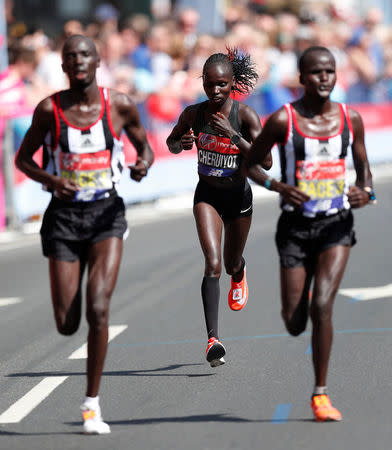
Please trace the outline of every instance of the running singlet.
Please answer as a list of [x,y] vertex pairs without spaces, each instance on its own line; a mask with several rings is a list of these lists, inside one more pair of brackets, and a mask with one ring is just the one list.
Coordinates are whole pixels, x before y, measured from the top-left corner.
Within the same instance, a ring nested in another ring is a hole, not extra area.
[[[305,135],[298,127],[294,110],[291,104],[284,105],[288,115],[288,126],[286,142],[279,145],[280,158],[282,175],[282,181],[290,185],[296,186],[311,197],[310,201],[303,203],[302,215],[309,217],[314,217],[318,214],[331,215],[341,210],[350,208],[347,196],[348,186],[346,168],[346,160],[347,152],[353,141],[353,132],[347,106],[343,104],[339,104],[341,115],[341,125],[339,130],[335,135],[327,137],[313,137]],[[291,205],[285,204],[281,198],[281,208],[290,212],[294,209]]]
[[[204,112],[207,107],[208,101],[200,104],[196,114],[195,122],[193,128],[196,138],[197,136],[196,144],[198,152],[198,173],[206,176],[217,177],[229,177],[239,171],[241,159],[240,151],[237,146],[231,144],[230,139],[225,137],[219,136],[206,122],[204,118]],[[238,121],[238,111],[239,105],[237,101],[233,100],[232,107],[228,119],[233,128],[239,133],[240,129]]]
[[108,197],[120,178],[124,163],[123,145],[120,138],[116,136],[111,122],[110,113],[109,93],[107,89],[99,88],[101,96],[101,112],[99,117],[93,124],[82,128],[71,124],[66,118],[60,104],[58,92],[52,97],[56,126],[56,135],[53,144],[48,144],[51,140],[50,132],[46,138],[44,153],[48,158],[48,164],[46,170],[51,171],[58,176],[74,180],[80,188],[73,201],[80,201],[89,202]]

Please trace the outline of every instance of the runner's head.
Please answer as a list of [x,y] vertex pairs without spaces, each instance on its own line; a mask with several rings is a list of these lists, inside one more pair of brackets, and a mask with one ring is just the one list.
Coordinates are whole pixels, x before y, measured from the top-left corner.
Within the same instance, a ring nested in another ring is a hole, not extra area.
[[250,59],[250,55],[245,53],[239,53],[237,49],[232,49],[228,48],[228,54],[216,53],[210,56],[206,61],[203,67],[203,86],[207,96],[212,101],[219,103],[226,100],[232,91],[244,94],[248,94],[253,89],[258,78],[258,75]]
[[78,86],[88,85],[95,80],[95,74],[100,61],[95,44],[90,38],[82,35],[72,35],[64,43],[62,51],[62,68],[69,78],[71,86],[80,85]]
[[327,48],[319,46],[313,46],[304,51],[299,60],[300,82],[304,87],[305,95],[317,95],[321,98],[327,99],[334,87],[336,82],[336,65],[334,56]]

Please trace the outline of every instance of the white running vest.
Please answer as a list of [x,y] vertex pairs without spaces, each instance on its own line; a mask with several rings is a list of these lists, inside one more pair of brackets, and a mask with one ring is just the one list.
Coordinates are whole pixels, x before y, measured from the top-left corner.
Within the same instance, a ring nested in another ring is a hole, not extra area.
[[119,181],[125,161],[123,150],[123,144],[114,131],[110,116],[110,102],[108,90],[100,87],[101,101],[101,112],[97,120],[87,127],[78,127],[70,123],[66,118],[60,104],[59,93],[53,94],[52,99],[56,124],[56,136],[52,137],[50,132],[45,139],[44,155],[48,158],[46,169],[60,177],[74,180],[80,189],[73,201],[93,201],[108,197],[111,191]]
[[[292,104],[284,104],[288,117],[288,129],[285,143],[278,145],[279,149],[281,168],[281,178],[282,182],[295,186],[310,196],[311,200],[303,204],[302,210],[303,216],[314,217],[318,214],[331,215],[341,210],[350,208],[347,196],[348,188],[346,165],[347,152],[353,141],[353,132],[348,110],[346,104],[339,104],[341,115],[341,123],[339,131],[334,136],[322,137],[314,137],[306,135],[299,129]],[[281,206],[283,210],[290,211],[294,209],[291,205],[285,204],[281,197]]]

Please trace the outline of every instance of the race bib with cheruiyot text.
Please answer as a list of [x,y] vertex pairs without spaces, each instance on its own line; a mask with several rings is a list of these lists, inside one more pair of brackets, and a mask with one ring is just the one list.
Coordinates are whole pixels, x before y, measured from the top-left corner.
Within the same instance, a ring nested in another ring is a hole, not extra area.
[[240,158],[240,151],[237,146],[231,144],[230,139],[227,138],[206,133],[200,133],[198,137],[198,172],[206,176],[221,177],[226,177],[232,175],[239,170]]

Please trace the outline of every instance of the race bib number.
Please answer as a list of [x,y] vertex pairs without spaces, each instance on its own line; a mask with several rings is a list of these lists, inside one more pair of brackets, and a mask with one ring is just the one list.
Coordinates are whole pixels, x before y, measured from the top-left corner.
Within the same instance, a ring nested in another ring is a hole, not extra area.
[[343,202],[345,187],[345,182],[346,168],[344,159],[329,161],[297,161],[296,176],[299,189],[311,197],[311,200],[303,204],[304,210],[312,213],[323,212],[333,208],[341,209],[343,206]]
[[230,139],[221,136],[217,136],[205,133],[200,133],[198,137],[198,172],[203,175],[215,177],[227,177],[232,175],[239,170],[240,164],[240,151],[237,146],[231,144]]
[[62,152],[60,155],[60,171],[61,178],[72,180],[81,188],[77,195],[76,200],[85,201],[92,201],[96,199],[97,195],[101,195],[105,191],[109,190],[113,187],[111,165],[111,152],[107,149],[99,152],[82,154],[69,153]]

